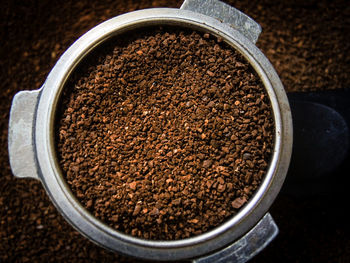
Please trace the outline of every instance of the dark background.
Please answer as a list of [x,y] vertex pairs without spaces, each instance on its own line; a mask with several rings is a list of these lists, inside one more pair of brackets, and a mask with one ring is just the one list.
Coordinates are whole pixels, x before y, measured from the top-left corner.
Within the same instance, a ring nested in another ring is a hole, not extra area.
[[[116,0],[84,1],[28,0],[30,1],[1,1],[0,16],[0,155],[0,262],[135,262],[136,260],[119,256],[106,251],[93,244],[76,232],[61,216],[52,205],[40,183],[34,180],[17,179],[12,176],[8,162],[7,143],[7,134],[9,111],[13,95],[20,90],[38,89],[43,83],[48,73],[60,56],[78,37],[97,24],[119,14],[138,9],[153,7],[179,7],[182,1],[168,0],[160,0],[120,1]],[[264,28],[257,44],[274,65],[285,87],[288,92],[332,90],[349,88],[349,57],[350,9],[347,1],[317,1],[305,0],[291,1],[257,0],[241,2],[230,0],[229,3],[255,19]],[[348,186],[343,177],[349,173],[345,168],[323,178],[308,177],[308,182],[300,181],[300,188],[311,190],[299,192],[298,187],[288,188],[295,175],[289,174],[290,179],[270,210],[280,229],[280,235],[263,251],[250,262],[350,262],[350,228],[347,213],[349,206],[346,193]],[[322,182],[322,188],[316,187],[312,180]]]

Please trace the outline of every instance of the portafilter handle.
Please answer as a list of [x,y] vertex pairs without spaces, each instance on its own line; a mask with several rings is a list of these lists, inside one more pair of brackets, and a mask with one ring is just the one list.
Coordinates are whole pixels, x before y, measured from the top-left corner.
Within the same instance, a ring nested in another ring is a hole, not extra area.
[[345,193],[350,180],[348,174],[350,166],[350,89],[338,89],[340,90],[305,92],[289,93],[288,97],[291,109],[293,122],[293,149],[291,161],[285,183],[282,189],[282,192],[298,197],[323,194]]

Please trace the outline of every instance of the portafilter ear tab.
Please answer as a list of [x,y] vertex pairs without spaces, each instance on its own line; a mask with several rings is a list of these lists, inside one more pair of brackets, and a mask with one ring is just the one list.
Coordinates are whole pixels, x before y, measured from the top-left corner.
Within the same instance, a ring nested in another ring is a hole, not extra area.
[[185,0],[180,8],[180,9],[187,10],[206,15],[215,18],[237,30],[241,33],[252,42],[256,43],[260,34],[262,31],[261,26],[251,18],[242,12],[235,8],[227,4],[217,0]]
[[[49,74],[41,90],[19,92],[13,99],[10,116],[8,144],[11,167],[15,176],[39,179],[56,207],[72,226],[95,243],[112,251],[148,260],[191,260],[195,262],[245,262],[261,251],[278,233],[278,229],[268,211],[283,184],[289,165],[292,146],[292,124],[289,103],[282,84],[275,70],[266,57],[255,45],[262,28],[253,20],[233,7],[216,0],[185,0],[180,9],[163,8],[140,10],[117,16],[93,28],[77,40],[60,58]],[[234,216],[215,229],[194,237],[172,241],[155,241],[136,238],[117,231],[99,220],[87,211],[75,197],[67,184],[57,161],[54,134],[56,108],[65,83],[79,63],[93,50],[116,35],[150,26],[176,26],[206,32],[220,38],[246,58],[260,78],[270,99],[275,127],[275,137],[273,153],[267,172],[259,188],[246,205]]]

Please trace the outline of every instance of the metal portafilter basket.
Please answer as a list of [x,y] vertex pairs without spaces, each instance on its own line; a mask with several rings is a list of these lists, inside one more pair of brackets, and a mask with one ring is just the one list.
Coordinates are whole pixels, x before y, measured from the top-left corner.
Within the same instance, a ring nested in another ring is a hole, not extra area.
[[[67,221],[81,233],[99,245],[110,250],[139,258],[151,260],[191,260],[195,262],[245,262],[261,251],[278,233],[278,229],[268,211],[283,184],[290,160],[292,148],[292,121],[288,100],[281,82],[270,62],[255,45],[262,28],[249,17],[232,7],[217,0],[186,0],[180,9],[163,8],[140,10],[115,17],[95,27],[81,37],[63,54],[49,74],[43,86],[38,90],[20,92],[14,97],[11,110],[9,128],[9,151],[11,167],[14,175],[21,178],[34,178],[41,181],[52,201]],[[55,135],[54,124],[58,101],[67,80],[80,62],[93,50],[111,38],[131,30],[160,25],[171,25],[209,33],[222,39],[244,56],[258,74],[266,89],[272,106],[275,126],[275,134],[274,149],[268,170],[259,188],[251,199],[235,216],[209,232],[190,238],[173,241],[155,241],[136,238],[114,230],[90,214],[73,195],[63,176],[55,154]]]

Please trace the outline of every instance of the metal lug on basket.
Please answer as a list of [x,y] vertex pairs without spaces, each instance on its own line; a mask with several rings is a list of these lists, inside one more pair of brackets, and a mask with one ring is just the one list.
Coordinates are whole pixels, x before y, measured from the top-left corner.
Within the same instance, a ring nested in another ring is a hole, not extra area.
[[206,15],[215,18],[237,30],[250,40],[251,42],[256,43],[260,34],[262,30],[260,25],[251,18],[242,12],[235,8],[227,4],[217,0],[185,0],[180,8],[181,9],[187,10]]
[[40,90],[24,91],[17,93],[13,99],[10,113],[8,141],[8,147],[10,163],[13,175],[20,178],[30,178],[39,179],[36,164],[33,139],[34,118],[36,110],[36,106],[39,98],[41,89]]
[[279,230],[271,215],[268,212],[251,230],[238,240],[229,246],[219,251],[208,256],[196,259],[191,262],[196,263],[210,263],[214,262],[219,263],[227,263],[231,262],[240,263],[244,263],[251,259],[265,248],[277,235]]

